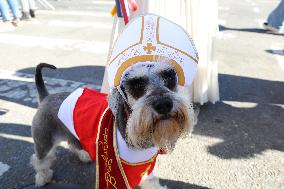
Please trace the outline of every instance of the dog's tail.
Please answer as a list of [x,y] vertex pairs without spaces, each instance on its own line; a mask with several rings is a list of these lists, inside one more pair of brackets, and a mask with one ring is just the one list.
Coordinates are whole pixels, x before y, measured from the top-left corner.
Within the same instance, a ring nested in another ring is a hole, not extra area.
[[45,63],[41,63],[37,65],[35,75],[35,82],[39,97],[39,102],[40,102],[49,94],[45,86],[42,76],[42,68],[45,68],[56,69],[56,67],[52,65]]

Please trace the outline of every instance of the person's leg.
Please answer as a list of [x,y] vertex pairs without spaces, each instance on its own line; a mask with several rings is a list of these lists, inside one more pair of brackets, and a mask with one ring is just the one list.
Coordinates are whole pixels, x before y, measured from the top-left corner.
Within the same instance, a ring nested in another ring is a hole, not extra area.
[[19,11],[19,6],[17,0],[7,0],[10,7],[12,11],[14,18],[19,19],[21,16],[20,9]]
[[14,17],[12,21],[12,24],[15,26],[22,26],[22,23],[20,22],[21,14],[19,7],[18,0],[7,0],[10,7],[12,11],[12,13]]
[[10,7],[12,11],[12,12],[14,19],[13,17],[12,24],[15,26],[22,26],[22,23],[20,21],[21,15],[21,11],[20,13],[19,7],[18,0],[7,0]]
[[269,25],[277,29],[280,29],[281,25],[282,26],[284,19],[284,0],[281,0],[279,4],[270,14],[267,21],[268,21],[268,25]]
[[29,0],[29,6],[31,10],[35,10],[36,9],[35,2],[34,0]]
[[6,0],[0,0],[0,9],[1,15],[3,19],[3,21],[10,21],[12,19],[9,12],[9,8],[8,4]]
[[21,0],[22,8],[22,15],[21,20],[25,21],[29,21],[30,19],[30,15],[29,10],[30,12],[29,0]]
[[21,0],[22,8],[22,12],[29,12],[29,8],[30,10],[29,5],[29,1],[27,0]]
[[16,28],[11,24],[10,20],[11,22],[12,17],[10,15],[9,11],[9,7],[6,0],[0,0],[0,13],[2,17],[3,21],[0,22],[0,32],[5,32],[12,31]]
[[34,18],[35,18],[35,8],[36,10],[35,1],[33,0],[28,0],[29,2],[29,8],[30,8],[29,12],[31,17]]

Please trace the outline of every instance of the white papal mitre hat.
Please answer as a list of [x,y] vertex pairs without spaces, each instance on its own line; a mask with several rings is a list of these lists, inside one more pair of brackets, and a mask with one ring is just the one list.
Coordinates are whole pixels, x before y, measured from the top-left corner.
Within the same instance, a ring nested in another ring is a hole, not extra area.
[[134,65],[138,63],[149,63],[162,62],[160,61],[170,64],[175,68],[178,78],[178,84],[182,86],[190,86],[194,78],[196,71],[198,60],[198,54],[192,40],[185,30],[180,26],[162,17],[151,14],[135,17],[124,29],[115,42],[107,68],[108,72],[108,79],[110,88],[117,87],[119,86],[126,72]]

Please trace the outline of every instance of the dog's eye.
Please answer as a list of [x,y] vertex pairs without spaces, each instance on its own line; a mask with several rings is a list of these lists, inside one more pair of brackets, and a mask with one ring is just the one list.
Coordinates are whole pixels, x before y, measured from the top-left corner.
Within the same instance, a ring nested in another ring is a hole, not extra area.
[[140,77],[139,78],[135,78],[131,79],[127,82],[128,88],[128,89],[130,93],[134,98],[138,98],[144,95],[145,93],[146,87],[148,83],[148,78]]
[[171,69],[169,70],[165,70],[160,73],[160,74],[163,79],[165,83],[165,86],[171,90],[175,90],[177,85],[177,78],[175,70]]

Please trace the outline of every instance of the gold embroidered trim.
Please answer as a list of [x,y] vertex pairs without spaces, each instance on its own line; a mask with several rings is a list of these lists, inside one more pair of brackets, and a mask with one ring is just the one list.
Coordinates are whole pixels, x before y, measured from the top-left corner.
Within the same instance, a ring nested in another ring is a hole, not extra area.
[[126,161],[121,158],[120,157],[121,162],[123,162],[125,164],[132,166],[136,166],[145,164],[154,162],[157,156],[158,156],[158,151],[152,158],[146,161],[134,163],[131,163]]
[[177,73],[178,77],[178,81],[179,85],[183,86],[185,83],[185,78],[183,70],[181,66],[174,60],[169,60],[167,57],[154,55],[141,55],[143,56],[138,56],[131,58],[127,60],[123,63],[121,65],[117,71],[115,77],[114,81],[114,85],[115,87],[120,85],[120,80],[122,76],[124,71],[129,67],[138,62],[142,62],[149,61],[151,62],[158,61],[166,60],[165,63],[168,63],[172,65],[175,69]]
[[98,143],[101,126],[101,123],[106,113],[109,109],[109,107],[107,107],[104,111],[101,117],[100,118],[98,129],[98,132],[96,138],[96,188],[99,189],[99,169],[98,154]]
[[144,16],[142,16],[142,23],[141,34],[139,43],[142,44],[144,35]]
[[116,136],[116,128],[115,124],[116,125],[114,121],[113,128],[113,145],[115,154],[116,160],[118,164],[120,171],[122,175],[127,188],[127,189],[131,189],[131,188],[128,181],[127,176],[126,176],[122,166],[121,163],[120,158],[118,154],[118,150]]
[[149,165],[146,169],[145,171],[140,174],[140,177],[143,178],[145,174],[149,174],[148,173],[151,168],[151,165]]

